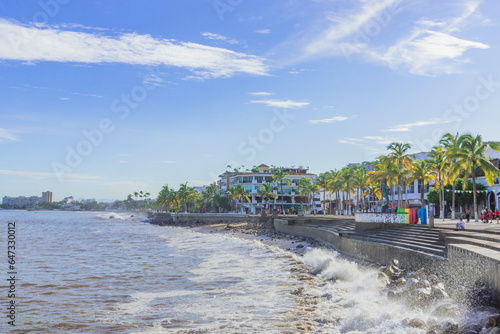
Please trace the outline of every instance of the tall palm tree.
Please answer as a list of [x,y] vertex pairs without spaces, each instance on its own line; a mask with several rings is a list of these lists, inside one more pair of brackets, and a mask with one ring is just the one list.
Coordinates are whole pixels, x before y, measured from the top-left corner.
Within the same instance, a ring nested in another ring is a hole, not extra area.
[[[394,179],[393,164],[391,163],[391,159],[387,156],[382,155],[378,157],[374,165],[375,170],[370,172],[370,181],[380,184],[380,192],[383,200],[383,188],[388,186],[392,186],[394,183]],[[385,206],[388,202],[384,204]]]
[[319,186],[313,182],[310,178],[302,177],[299,182],[299,192],[304,195],[307,196],[310,206],[310,210],[312,210],[312,197],[313,199],[315,192],[316,194],[319,190]]
[[330,192],[335,192],[336,196],[336,209],[338,212],[339,208],[339,195],[341,188],[341,183],[339,179],[339,171],[335,169],[336,170],[330,170],[329,175],[331,181],[330,184]]
[[185,183],[180,185],[178,192],[178,196],[180,204],[181,203],[183,203],[184,207],[184,212],[187,212],[187,207],[188,201],[195,191],[196,190],[192,187],[187,187],[188,182]]
[[420,197],[421,204],[421,208],[425,208],[424,196],[425,192],[425,186],[431,179],[435,179],[434,173],[433,166],[429,160],[416,160],[413,164],[413,169],[412,167],[413,172],[410,178],[409,177],[409,182],[413,182],[417,180],[421,182]]
[[[352,188],[352,180],[354,173],[354,169],[352,169],[348,167],[343,167],[339,172],[338,179],[341,184],[343,195],[343,197],[345,193],[347,196],[347,203],[350,203],[350,194],[354,194]],[[347,209],[346,214],[348,214],[348,210]]]
[[325,195],[328,190],[329,192],[330,186],[332,181],[328,173],[322,173],[316,178],[315,183],[321,188],[323,188],[323,202],[322,200],[323,206],[323,214],[326,214],[325,203]]
[[290,180],[285,178],[285,177],[290,174],[281,169],[279,169],[274,172],[273,179],[273,183],[274,181],[276,185],[280,185],[281,189],[281,214],[284,214],[284,210],[283,197],[284,196],[283,191],[283,183],[285,183],[288,185],[292,184]]
[[[352,178],[353,185],[356,189],[356,198],[358,204],[366,194],[364,192],[367,186],[369,179],[369,177],[366,171],[365,167],[357,167],[354,171],[353,180]],[[366,203],[362,202],[362,209],[365,210],[365,204]]]
[[458,174],[452,174],[451,170],[452,164],[456,162],[456,159],[451,159],[452,155],[460,149],[460,137],[458,131],[455,136],[450,133],[445,133],[439,143],[443,146],[445,152],[446,160],[449,165],[448,173],[446,173],[445,181],[452,183],[452,192],[451,219],[454,220],[455,218],[455,211],[456,195],[455,193]]
[[464,184],[465,186],[467,184],[466,179],[472,177],[474,210],[475,220],[477,223],[479,217],[477,205],[476,180],[476,168],[481,167],[485,174],[486,180],[490,186],[494,183],[494,178],[499,176],[500,172],[485,156],[485,152],[489,148],[499,151],[500,149],[500,142],[494,142],[484,143],[482,139],[481,135],[474,136],[467,134],[460,137],[460,149],[451,155],[451,159],[456,159],[456,163],[452,167],[451,173],[455,175],[459,172],[460,168],[465,169]]
[[278,198],[278,196],[273,192],[277,189],[269,183],[264,183],[259,189],[257,193],[260,195],[265,202],[266,203],[266,207],[269,208],[268,203],[269,205],[268,200],[272,198]]
[[220,194],[220,190],[216,183],[214,182],[213,182],[205,188],[204,197],[206,201],[211,203],[211,209],[213,209],[213,202],[215,197],[219,194]]
[[[250,191],[246,190],[241,184],[239,184],[235,186],[230,188],[233,198],[233,200],[237,200],[236,199],[242,202],[242,199],[244,199],[248,202],[250,202],[250,200],[249,195],[250,197]],[[236,210],[237,212],[237,208],[236,206]]]
[[444,196],[442,192],[443,188],[442,185],[443,181],[442,176],[442,171],[445,166],[446,161],[445,152],[441,146],[435,146],[428,155],[428,156],[432,158],[432,165],[435,173],[437,177],[435,180],[436,190],[438,190],[439,197],[440,213],[440,218],[444,220],[444,213],[443,198]]
[[394,164],[396,165],[394,169],[397,180],[398,192],[398,207],[402,207],[402,191],[401,186],[406,173],[405,174],[405,170],[409,170],[413,159],[414,155],[406,153],[411,147],[411,145],[407,143],[402,143],[394,142],[387,146],[387,148],[390,152],[389,157]]

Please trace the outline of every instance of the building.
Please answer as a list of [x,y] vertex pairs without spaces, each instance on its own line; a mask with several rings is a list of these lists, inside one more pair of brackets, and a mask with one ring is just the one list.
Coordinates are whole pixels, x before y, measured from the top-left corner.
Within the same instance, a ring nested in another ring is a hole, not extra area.
[[72,196],[68,196],[70,197],[66,197],[60,202],[64,205],[72,204],[74,200],[74,197]]
[[26,197],[24,196],[14,197],[4,196],[2,201],[2,205],[3,204],[10,208],[23,209],[34,208],[39,204],[42,202],[42,198],[37,196]]
[[47,192],[42,192],[42,202],[52,203],[52,192],[50,191],[45,191]]
[[[297,209],[302,206],[309,206],[310,202],[307,196],[299,194],[298,186],[301,178],[305,177],[314,180],[318,175],[309,173],[307,168],[272,167],[263,164],[248,172],[241,172],[237,171],[231,172],[226,172],[220,175],[220,179],[218,182],[219,187],[223,193],[227,192],[229,188],[241,184],[250,194],[250,202],[243,200],[236,200],[238,207],[247,212],[252,214],[256,214],[267,207],[281,209],[282,202],[285,211],[291,208]],[[276,187],[276,183],[273,180],[274,173],[278,170],[283,170],[289,174],[285,178],[289,180],[291,184],[283,183],[283,194],[281,194],[281,184],[274,192],[279,198],[273,199],[271,203],[266,203],[264,199],[257,193],[264,183],[269,183]],[[321,202],[318,194],[314,194],[312,210],[321,210]]]

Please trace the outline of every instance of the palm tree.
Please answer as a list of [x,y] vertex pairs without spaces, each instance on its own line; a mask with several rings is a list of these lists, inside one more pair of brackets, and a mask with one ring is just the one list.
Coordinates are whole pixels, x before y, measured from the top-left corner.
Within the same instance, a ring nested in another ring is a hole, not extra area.
[[335,192],[336,196],[336,209],[338,212],[339,208],[339,195],[341,188],[341,183],[339,179],[339,174],[340,172],[335,169],[336,170],[330,170],[329,174],[330,182],[330,186],[329,188],[330,192]]
[[435,173],[437,177],[435,181],[436,190],[438,190],[439,197],[440,213],[440,218],[444,220],[444,212],[443,199],[444,195],[442,194],[443,190],[442,183],[442,171],[445,166],[445,160],[446,160],[443,148],[440,146],[435,146],[428,155],[430,157],[433,159],[431,164],[432,164]]
[[[371,181],[380,185],[380,191],[381,197],[383,200],[383,188],[392,185],[394,182],[394,174],[390,158],[387,156],[381,155],[377,160],[374,165],[376,170],[369,173]],[[388,203],[384,204],[385,205],[389,204]]]
[[425,186],[431,179],[435,179],[433,168],[433,166],[429,160],[417,160],[413,163],[413,167],[412,169],[413,173],[408,182],[413,182],[417,180],[421,182],[420,196],[421,204],[421,208],[425,208],[424,198],[425,190]]
[[[272,198],[278,198],[278,196],[273,192],[277,189],[269,183],[264,183],[260,188],[258,191],[258,193],[266,203],[267,204],[268,204],[268,200]],[[269,208],[267,205],[265,206],[268,208]]]
[[321,188],[323,188],[323,202],[322,200],[323,206],[323,214],[326,214],[325,203],[325,196],[326,192],[330,190],[330,185],[332,181],[328,173],[321,173],[315,181],[316,184]]
[[178,192],[178,198],[179,202],[184,204],[184,212],[187,212],[187,205],[188,201],[192,195],[195,191],[196,190],[192,187],[187,187],[187,182],[185,183],[180,185]]
[[303,195],[307,196],[309,203],[311,206],[310,210],[312,210],[312,201],[313,195],[319,191],[319,186],[313,182],[311,178],[302,177],[299,182],[299,193]]
[[[345,167],[340,170],[338,175],[338,179],[341,185],[341,189],[343,193],[343,197],[346,193],[347,195],[347,202],[350,203],[350,197],[351,193],[354,194],[352,190],[352,180],[354,172],[354,170],[348,167]],[[348,211],[346,211],[346,216],[348,213]]]
[[275,182],[277,186],[279,184],[281,187],[281,213],[284,214],[283,194],[283,185],[284,181],[287,185],[291,185],[291,181],[290,180],[285,178],[285,177],[290,174],[281,169],[279,169],[274,172],[273,178],[273,182]]
[[407,143],[400,143],[394,142],[387,146],[387,149],[391,151],[389,155],[390,160],[396,165],[394,169],[397,180],[398,192],[398,207],[402,207],[402,192],[401,185],[405,176],[405,170],[409,170],[414,156],[406,152],[411,148],[411,145]]
[[[230,188],[230,192],[233,200],[237,200],[236,199],[240,201],[243,199],[247,200],[247,202],[250,202],[250,197],[249,199],[250,192],[244,188],[241,184],[239,184],[235,186]],[[236,210],[237,212],[237,208],[236,206]]]
[[451,173],[451,168],[453,163],[455,163],[456,159],[451,159],[451,156],[460,149],[460,137],[458,132],[454,136],[449,133],[444,134],[442,138],[439,143],[444,147],[447,163],[452,163],[449,166],[448,172],[444,181],[452,183],[452,196],[451,215],[451,219],[454,220],[455,218],[455,207],[456,197],[455,193],[456,187],[456,181],[458,174],[455,175]]
[[[365,195],[364,192],[367,186],[369,179],[369,177],[366,171],[365,167],[356,167],[354,170],[354,174],[352,179],[353,185],[356,189],[356,198],[358,204]],[[363,201],[362,205],[362,209],[365,210],[365,204]]]
[[213,182],[205,188],[204,197],[207,202],[211,202],[211,209],[213,209],[213,202],[215,197],[219,194],[220,194],[220,190],[216,183],[214,182]]
[[500,172],[489,160],[485,158],[485,153],[488,148],[491,148],[498,151],[500,150],[500,142],[494,142],[484,143],[480,134],[475,137],[469,134],[467,134],[460,137],[460,149],[452,154],[451,153],[451,158],[456,159],[456,163],[453,166],[451,172],[453,175],[458,174],[461,168],[465,169],[464,184],[466,184],[465,180],[470,176],[472,179],[474,208],[475,221],[477,222],[479,217],[477,205],[476,181],[476,168],[481,167],[485,174],[486,180],[490,186],[494,183],[494,178],[499,176]]

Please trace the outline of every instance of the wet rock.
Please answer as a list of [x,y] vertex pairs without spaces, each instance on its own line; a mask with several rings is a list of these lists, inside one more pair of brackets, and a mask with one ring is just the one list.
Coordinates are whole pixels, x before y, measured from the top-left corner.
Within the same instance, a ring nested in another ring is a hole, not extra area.
[[409,326],[413,327],[414,328],[424,328],[426,327],[426,323],[421,319],[416,318],[409,320]]
[[444,299],[450,298],[447,292],[445,291],[444,287],[445,286],[441,283],[432,288],[431,294],[431,298],[435,300]]
[[493,328],[489,328],[486,332],[488,334],[500,334],[500,327],[491,327]]
[[443,324],[442,331],[443,334],[459,334],[459,328],[457,323],[449,322],[447,322]]
[[296,289],[291,292],[291,294],[295,295],[299,295],[303,293],[305,289],[304,287],[300,287]]
[[296,247],[297,249],[304,248],[304,245],[302,244],[298,244]]
[[446,302],[437,306],[432,312],[432,314],[438,317],[450,317],[456,315],[457,313],[460,314],[458,307],[448,302]]
[[399,267],[399,261],[397,259],[393,259],[392,261],[392,265],[397,267],[398,265]]
[[487,318],[486,326],[484,327],[488,328],[495,327],[496,325],[496,320],[495,318],[490,316],[490,317]]

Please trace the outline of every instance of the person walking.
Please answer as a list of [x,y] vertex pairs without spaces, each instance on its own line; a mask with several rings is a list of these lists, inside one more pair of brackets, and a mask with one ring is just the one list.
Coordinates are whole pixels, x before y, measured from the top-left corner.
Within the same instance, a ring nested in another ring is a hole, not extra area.
[[498,224],[500,223],[500,210],[497,208],[495,213],[497,221],[497,225]]
[[465,214],[466,220],[468,224],[470,221],[470,209],[466,209]]

